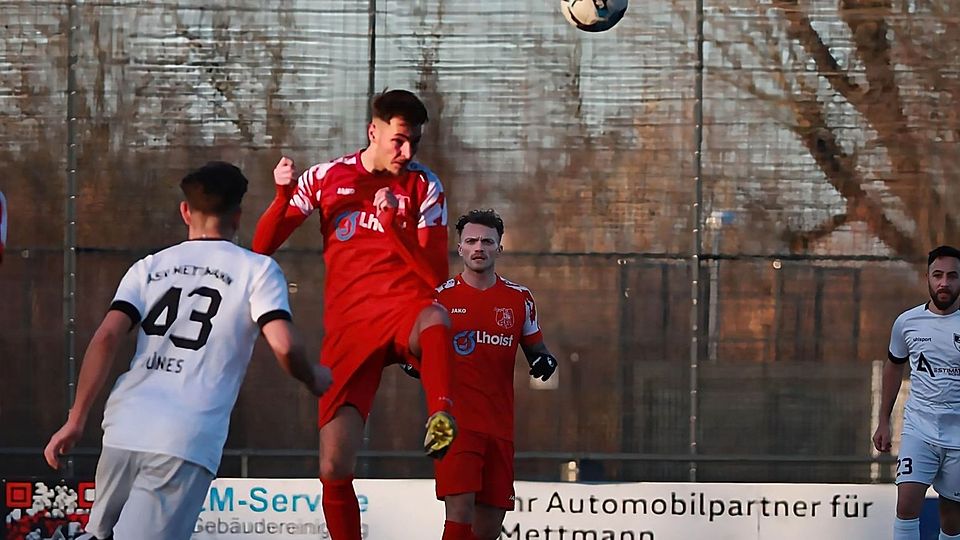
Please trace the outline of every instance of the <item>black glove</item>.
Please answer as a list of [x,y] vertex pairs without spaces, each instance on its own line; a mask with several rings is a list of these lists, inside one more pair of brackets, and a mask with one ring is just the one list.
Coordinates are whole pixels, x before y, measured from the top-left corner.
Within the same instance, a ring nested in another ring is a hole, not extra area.
[[531,377],[545,381],[549,379],[556,370],[558,365],[556,358],[549,354],[541,353],[532,358],[528,358],[528,362],[530,366],[530,373]]
[[421,377],[420,372],[412,364],[408,363],[400,363],[399,365],[402,370],[409,376],[416,379],[420,379]]

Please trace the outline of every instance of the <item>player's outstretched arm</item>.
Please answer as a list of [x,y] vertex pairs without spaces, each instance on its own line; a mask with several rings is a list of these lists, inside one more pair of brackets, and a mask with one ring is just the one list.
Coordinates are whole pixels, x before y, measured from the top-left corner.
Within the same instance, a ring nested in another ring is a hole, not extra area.
[[59,457],[69,451],[82,436],[91,406],[103,387],[110,372],[111,366],[121,340],[133,323],[129,315],[117,310],[109,310],[87,348],[83,359],[78,379],[75,401],[70,411],[66,422],[51,438],[44,451],[45,460],[54,469],[59,468]]
[[269,322],[262,327],[262,333],[275,355],[279,364],[284,371],[301,382],[316,396],[323,394],[331,384],[332,380],[330,369],[315,362],[310,362],[307,358],[304,345],[295,327],[290,321],[283,319],[278,319]]
[[880,409],[879,414],[879,423],[872,440],[876,448],[879,452],[889,452],[892,445],[892,438],[890,426],[890,417],[901,386],[906,359],[902,362],[896,362],[892,360],[885,363],[882,376]]
[[538,342],[530,345],[525,345],[521,344],[522,349],[530,367],[530,377],[544,381],[548,380],[556,370],[558,366],[558,361],[549,351],[542,340]]
[[[305,209],[291,203],[291,199],[298,195],[298,190],[308,189],[310,186],[300,185],[294,181],[295,175],[294,161],[286,157],[282,157],[274,170],[274,182],[276,194],[274,199],[258,220],[255,230],[252,246],[254,252],[269,255],[273,253],[283,244],[293,231],[303,223],[313,208]],[[311,201],[312,197],[301,197],[300,201]],[[308,183],[310,178],[302,178],[303,183]]]

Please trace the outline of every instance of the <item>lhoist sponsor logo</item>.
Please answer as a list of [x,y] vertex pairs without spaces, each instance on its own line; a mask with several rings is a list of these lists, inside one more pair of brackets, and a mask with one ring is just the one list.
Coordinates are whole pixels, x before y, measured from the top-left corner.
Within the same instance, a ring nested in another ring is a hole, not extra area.
[[482,344],[505,347],[513,346],[514,336],[501,334],[495,334],[480,330],[468,330],[457,333],[454,337],[454,348],[458,355],[465,356],[471,354],[476,348],[478,344]]

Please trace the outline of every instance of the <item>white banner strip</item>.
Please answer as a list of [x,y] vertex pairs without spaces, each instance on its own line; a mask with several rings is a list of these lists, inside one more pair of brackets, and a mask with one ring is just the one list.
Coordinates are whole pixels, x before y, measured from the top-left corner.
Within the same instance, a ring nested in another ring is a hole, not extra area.
[[[501,538],[519,540],[686,540],[705,537],[714,540],[809,540],[814,539],[891,540],[897,490],[893,485],[717,484],[661,483],[597,484],[516,482],[516,511],[507,514]],[[321,506],[321,482],[308,479],[219,479],[214,481],[195,529],[195,540],[283,538],[328,538]],[[365,540],[399,540],[440,538],[443,526],[443,505],[436,500],[432,480],[360,480],[355,481],[361,512]]]

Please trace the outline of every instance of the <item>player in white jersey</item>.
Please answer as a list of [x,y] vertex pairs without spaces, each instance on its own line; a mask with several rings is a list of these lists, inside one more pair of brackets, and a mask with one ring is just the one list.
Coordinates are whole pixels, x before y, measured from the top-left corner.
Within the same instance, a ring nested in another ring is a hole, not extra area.
[[920,540],[919,517],[928,487],[932,485],[939,495],[940,539],[960,539],[960,310],[960,250],[949,246],[940,246],[929,253],[927,279],[931,301],[904,312],[894,321],[888,354],[890,362],[885,365],[882,381],[879,425],[873,437],[874,446],[883,453],[891,449],[890,416],[901,385],[904,367],[909,362],[911,369],[911,390],[906,403],[902,439],[897,465],[897,506],[893,540]]
[[319,396],[330,384],[330,369],[308,361],[301,341],[291,322],[286,281],[276,262],[231,243],[239,224],[241,201],[248,183],[238,167],[215,161],[187,175],[180,184],[186,199],[179,207],[188,229],[188,240],[140,260],[131,267],[122,280],[108,312],[88,346],[79,375],[76,398],[65,425],[53,435],[43,454],[51,467],[59,467],[59,457],[76,443],[83,431],[91,405],[104,384],[123,335],[139,325],[136,352],[127,371],[119,377],[108,398],[103,417],[103,448],[96,472],[96,496],[86,531],[95,538],[187,540],[191,535],[210,483],[218,470],[230,417],[258,335],[262,332],[282,368]]

